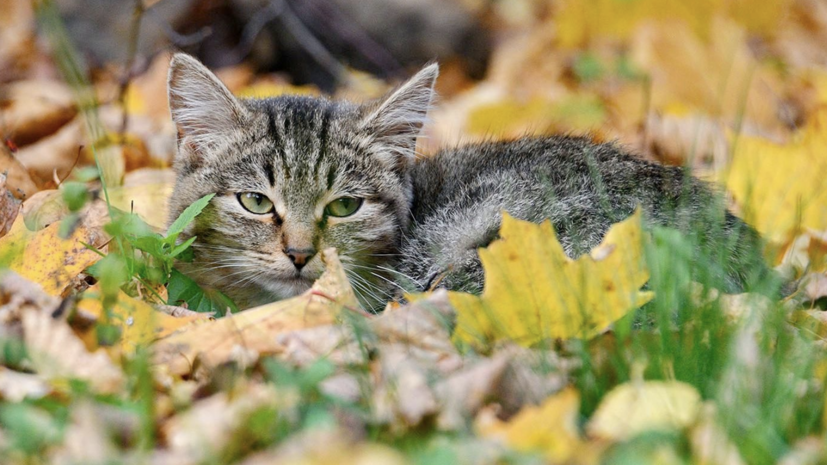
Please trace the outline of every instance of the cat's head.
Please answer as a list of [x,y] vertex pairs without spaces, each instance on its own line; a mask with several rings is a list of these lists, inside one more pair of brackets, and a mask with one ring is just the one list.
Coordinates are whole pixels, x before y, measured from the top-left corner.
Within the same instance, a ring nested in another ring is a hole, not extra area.
[[439,70],[435,64],[426,67],[406,83],[378,101],[360,105],[317,98],[294,96],[245,100],[238,99],[204,66],[188,55],[176,54],[171,61],[168,85],[171,113],[178,130],[177,179],[170,205],[170,218],[176,218],[186,207],[204,195],[215,193],[215,197],[184,235],[197,237],[194,247],[195,259],[184,270],[199,282],[220,289],[245,307],[293,296],[306,290],[324,270],[319,251],[335,246],[355,289],[365,305],[374,308],[393,294],[391,267],[409,217],[411,186],[408,170],[414,159],[417,140],[433,97],[433,86]]

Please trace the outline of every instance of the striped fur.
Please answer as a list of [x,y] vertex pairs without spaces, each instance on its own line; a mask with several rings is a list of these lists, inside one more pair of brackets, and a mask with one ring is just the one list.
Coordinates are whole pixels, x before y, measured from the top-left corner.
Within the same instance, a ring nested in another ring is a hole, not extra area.
[[[760,239],[754,231],[722,208],[711,188],[678,170],[642,161],[609,144],[596,145],[585,139],[568,137],[526,138],[510,142],[486,143],[445,150],[432,157],[416,158],[415,145],[431,103],[438,67],[431,64],[382,100],[364,105],[308,97],[288,96],[238,101],[208,70],[190,56],[174,55],[169,78],[170,109],[179,131],[179,153],[175,162],[177,181],[171,203],[171,219],[198,198],[213,192],[217,195],[184,236],[196,235],[194,263],[180,265],[201,284],[219,288],[243,308],[291,296],[306,290],[324,269],[317,253],[298,270],[285,251],[291,249],[319,251],[331,246],[337,249],[354,288],[366,308],[381,309],[385,301],[401,296],[401,290],[423,290],[435,286],[480,293],[484,278],[476,250],[496,238],[503,209],[516,217],[538,222],[550,217],[567,254],[575,257],[598,244],[611,224],[626,217],[640,204],[649,224],[674,226],[686,232],[699,232],[705,252],[726,251],[728,255],[718,273],[726,290],[742,290],[752,276],[769,274],[760,256]],[[275,205],[273,214],[257,215],[243,209],[236,195],[248,192],[263,194]],[[341,196],[365,199],[359,211],[341,219],[324,214],[327,203]]]

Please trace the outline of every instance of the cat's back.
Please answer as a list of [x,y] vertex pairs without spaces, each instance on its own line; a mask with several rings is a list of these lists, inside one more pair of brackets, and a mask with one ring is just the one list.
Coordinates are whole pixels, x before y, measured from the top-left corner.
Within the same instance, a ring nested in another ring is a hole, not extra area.
[[555,136],[551,137],[530,137],[509,141],[476,143],[443,150],[431,156],[418,159],[412,171],[414,194],[413,215],[421,219],[450,204],[457,208],[471,205],[493,196],[498,208],[507,210],[514,215],[534,220],[535,213],[548,212],[549,203],[567,202],[593,205],[597,203],[596,195],[612,193],[607,197],[612,202],[623,202],[625,197],[634,197],[647,203],[641,191],[680,194],[684,177],[681,168],[660,166],[629,154],[613,144],[597,144],[584,137]]

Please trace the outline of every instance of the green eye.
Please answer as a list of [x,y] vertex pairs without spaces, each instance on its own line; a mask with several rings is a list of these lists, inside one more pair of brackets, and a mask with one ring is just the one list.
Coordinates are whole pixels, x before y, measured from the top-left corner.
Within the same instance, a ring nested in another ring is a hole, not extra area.
[[325,210],[328,215],[335,217],[346,217],[352,215],[359,209],[362,204],[363,200],[359,198],[346,197],[342,197],[331,202],[326,206]]
[[271,212],[273,209],[273,204],[271,200],[262,194],[256,193],[238,193],[237,197],[242,206],[247,210],[255,214],[265,214]]

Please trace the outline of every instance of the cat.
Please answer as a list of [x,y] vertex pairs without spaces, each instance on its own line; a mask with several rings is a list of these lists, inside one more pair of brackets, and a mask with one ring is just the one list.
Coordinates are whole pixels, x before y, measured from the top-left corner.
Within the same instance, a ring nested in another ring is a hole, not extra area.
[[417,157],[416,144],[434,97],[438,66],[432,63],[383,98],[366,104],[290,95],[263,99],[238,100],[208,69],[187,54],[173,55],[168,80],[169,105],[178,131],[178,153],[173,164],[178,176],[170,203],[170,218],[176,218],[186,207],[205,194],[217,194],[184,235],[196,237],[193,262],[180,264],[200,284],[220,289],[243,308],[293,296],[307,290],[324,269],[319,251],[334,246],[363,307],[376,312],[404,290],[426,290],[436,287],[475,293],[482,292],[484,277],[477,250],[497,238],[503,210],[515,217],[539,223],[549,218],[566,253],[574,258],[599,244],[611,224],[625,219],[640,205],[647,224],[671,226],[697,236],[700,256],[724,253],[720,287],[731,292],[744,290],[754,277],[771,273],[761,258],[761,237],[721,205],[719,194],[678,167],[666,167],[634,157],[613,144],[596,144],[586,138],[565,136],[529,137],[503,142],[487,142],[446,149],[428,157]]

